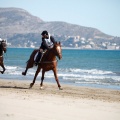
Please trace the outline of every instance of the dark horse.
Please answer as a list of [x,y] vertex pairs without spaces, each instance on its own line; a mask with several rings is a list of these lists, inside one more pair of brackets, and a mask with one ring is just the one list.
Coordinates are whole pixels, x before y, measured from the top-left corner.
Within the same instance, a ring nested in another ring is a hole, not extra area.
[[6,50],[6,40],[2,40],[1,42],[0,40],[0,65],[3,69],[3,71],[0,71],[2,74],[5,72],[5,69],[3,61],[3,52],[7,53],[6,52],[7,48]]
[[[33,81],[30,85],[30,87],[31,89],[34,84],[37,76],[41,69],[42,69],[42,74],[40,87],[42,88],[43,85],[44,75],[46,71],[52,70],[54,74],[57,84],[60,90],[62,90],[62,89],[59,82],[57,74],[57,62],[56,55],[60,60],[62,57],[61,44],[56,42],[53,47],[54,48],[52,48],[46,52],[44,54],[41,61],[38,65],[37,71],[36,71]],[[27,63],[26,69],[23,73],[22,71],[22,75],[26,75],[28,69],[33,67],[34,65],[34,58],[36,54],[39,50],[34,50],[31,55]]]

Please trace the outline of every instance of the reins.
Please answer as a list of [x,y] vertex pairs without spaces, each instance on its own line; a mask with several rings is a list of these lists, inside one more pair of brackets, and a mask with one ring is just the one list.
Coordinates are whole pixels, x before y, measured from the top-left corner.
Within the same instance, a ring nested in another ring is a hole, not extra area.
[[[53,61],[44,61],[39,63],[39,64],[44,63],[51,63],[58,62],[58,59],[57,59]],[[44,60],[45,60],[47,56],[52,49],[50,49],[46,54]],[[55,54],[54,50],[53,53]]]

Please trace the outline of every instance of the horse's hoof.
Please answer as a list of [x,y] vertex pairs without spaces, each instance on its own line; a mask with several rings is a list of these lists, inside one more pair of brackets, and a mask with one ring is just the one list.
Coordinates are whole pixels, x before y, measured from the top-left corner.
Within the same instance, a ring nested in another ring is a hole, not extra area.
[[59,87],[59,90],[63,90],[63,88],[61,87]]
[[23,73],[21,74],[25,76],[27,74],[25,72],[21,72]]
[[1,71],[2,74],[5,72]]
[[32,88],[34,84],[32,82],[29,87],[30,90]]
[[42,91],[44,89],[42,85],[40,88]]

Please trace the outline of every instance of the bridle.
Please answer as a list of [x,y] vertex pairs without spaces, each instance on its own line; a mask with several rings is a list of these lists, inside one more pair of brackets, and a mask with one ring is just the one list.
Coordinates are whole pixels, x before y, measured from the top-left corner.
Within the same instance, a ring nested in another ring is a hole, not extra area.
[[[58,50],[55,51],[54,48],[55,47],[56,47],[55,49],[57,49],[57,47],[59,45],[55,46],[54,45],[52,49],[53,51],[52,52],[56,55],[54,56],[59,56],[57,57],[62,56],[62,52],[61,54]],[[51,61],[46,61],[40,62],[40,64],[43,63],[53,63],[58,61],[58,58],[57,60]],[[62,47],[60,46],[59,46],[60,48]],[[49,53],[50,52],[46,53],[49,54]]]
[[59,57],[60,56],[62,56],[61,50],[61,46],[60,45],[58,46],[57,44],[56,48],[57,50],[57,47],[60,47],[60,52],[59,50],[53,51],[55,55]]

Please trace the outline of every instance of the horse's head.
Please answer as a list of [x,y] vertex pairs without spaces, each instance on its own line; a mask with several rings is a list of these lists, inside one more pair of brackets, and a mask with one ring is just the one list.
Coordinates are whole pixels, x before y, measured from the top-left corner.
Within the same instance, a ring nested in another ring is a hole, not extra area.
[[1,47],[2,45],[2,49],[6,54],[7,48],[6,40],[2,40],[1,42],[0,40]]
[[60,41],[58,44],[57,41],[54,45],[54,51],[56,56],[60,59],[62,58],[62,53]]

